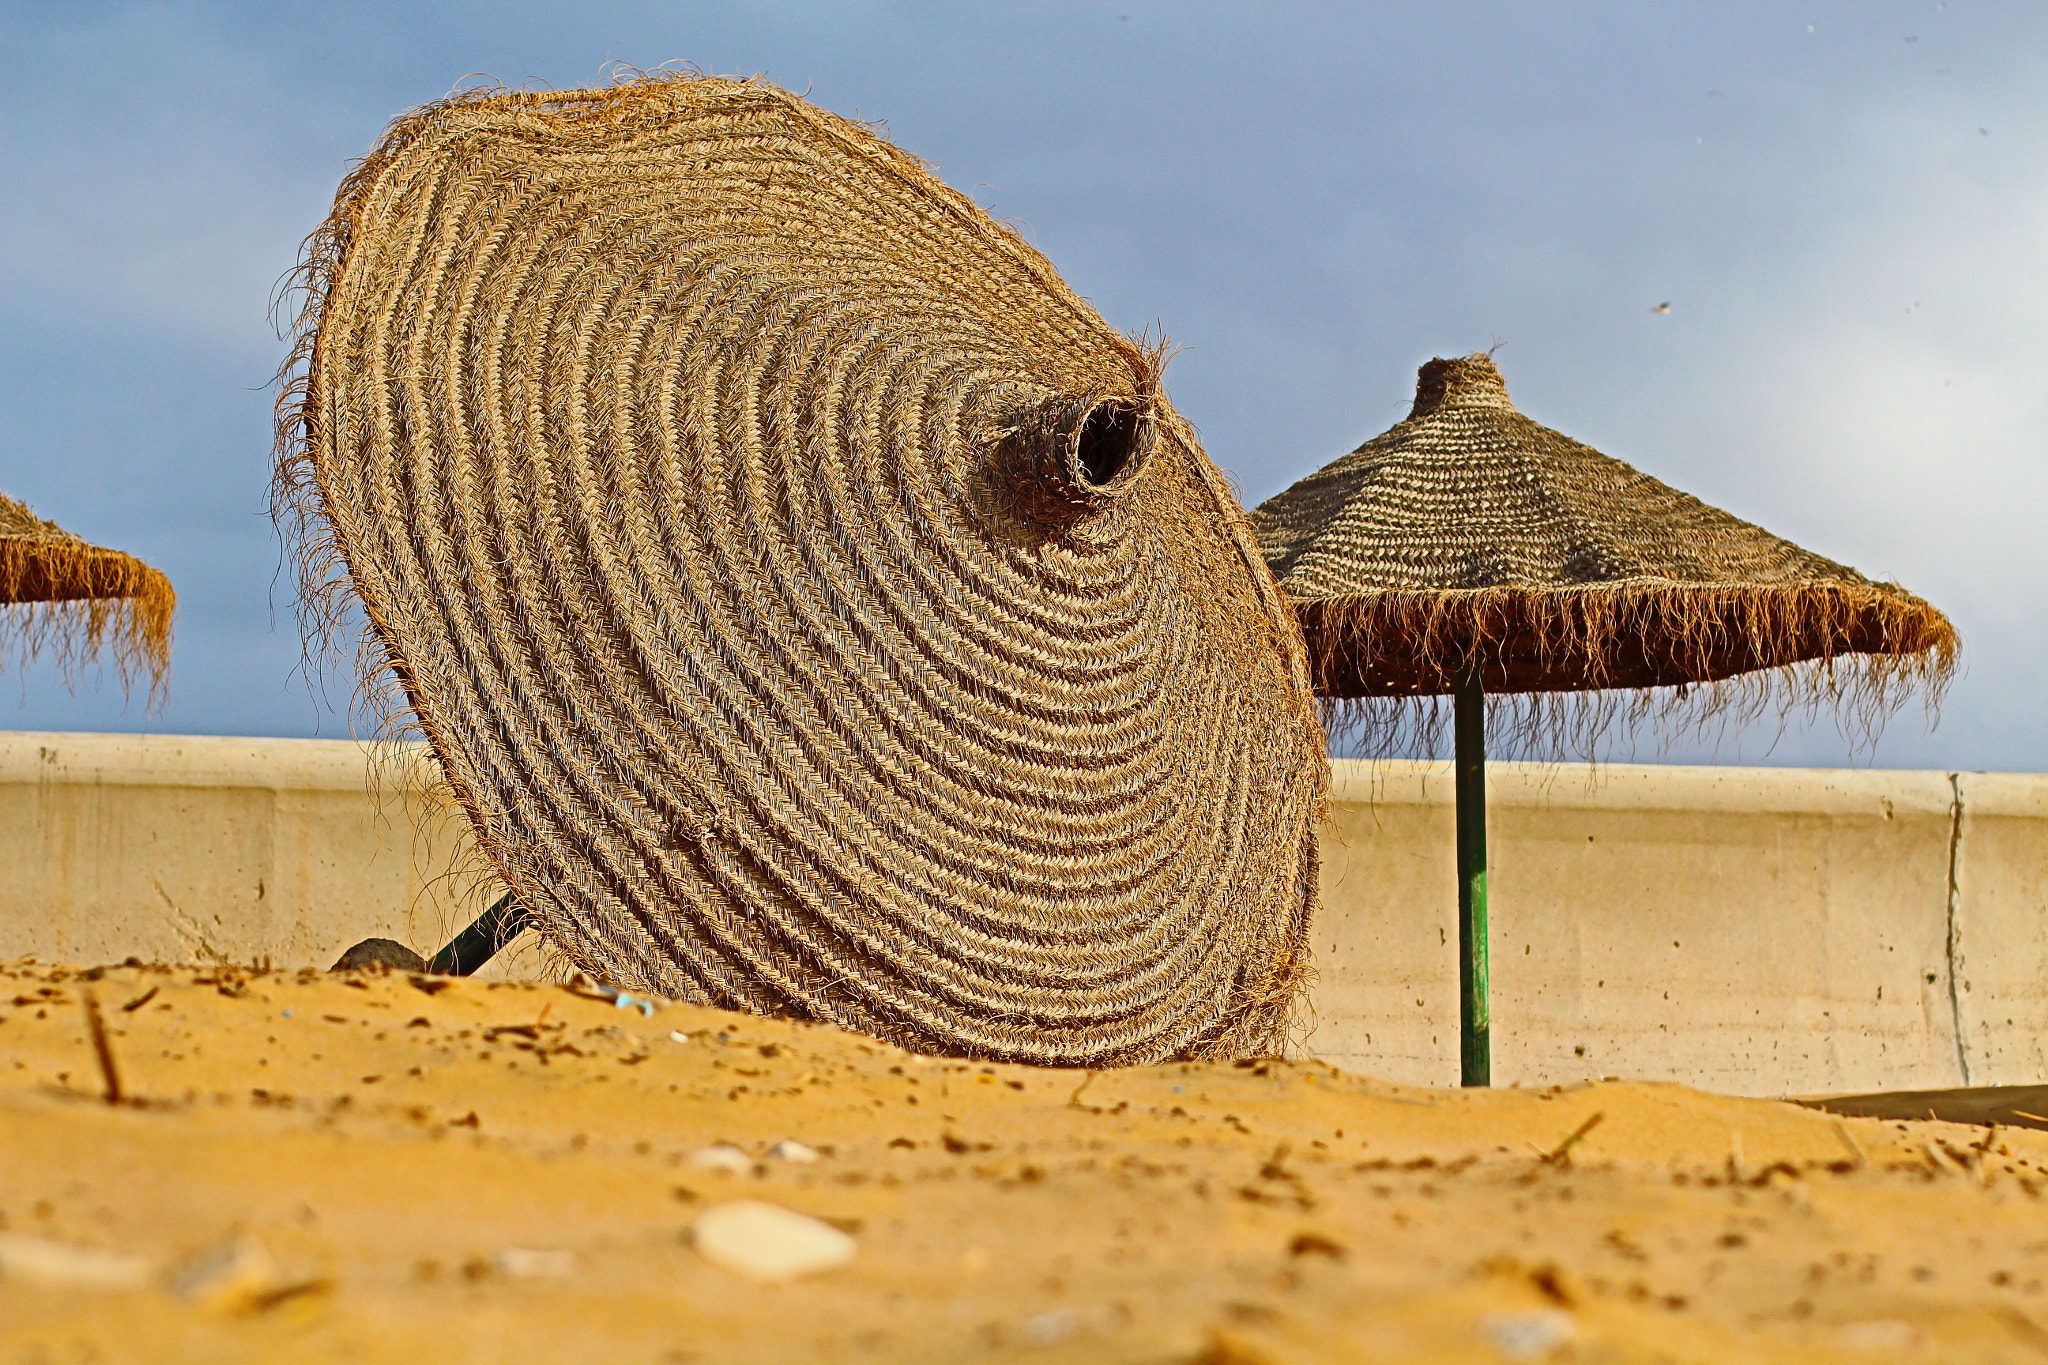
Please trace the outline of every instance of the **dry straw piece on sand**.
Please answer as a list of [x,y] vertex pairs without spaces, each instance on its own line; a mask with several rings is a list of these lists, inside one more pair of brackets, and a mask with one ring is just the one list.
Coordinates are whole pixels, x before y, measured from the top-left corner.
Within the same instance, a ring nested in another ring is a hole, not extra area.
[[34,514],[26,505],[0,494],[0,646],[17,646],[25,662],[50,649],[62,674],[72,679],[106,647],[125,686],[140,672],[148,675],[152,700],[161,700],[168,673],[176,596],[168,577],[129,554],[96,546]]
[[480,846],[572,965],[603,980],[683,999],[838,1023],[923,1050],[1088,1066],[1274,1050],[1300,982],[1316,882],[1314,824],[1328,776],[1300,638],[1233,497],[1159,387],[1161,352],[1115,333],[1021,240],[876,134],[765,84],[665,75],[577,93],[470,92],[401,118],[346,183],[308,251],[301,344],[280,409],[279,510],[300,523],[303,580],[317,625],[359,599],[367,617],[363,676],[389,671],[472,820]]
[[1956,664],[1958,637],[1944,616],[1918,597],[1811,553],[1526,418],[1514,408],[1492,360],[1478,353],[1423,365],[1409,418],[1259,506],[1251,517],[1269,563],[1294,605],[1309,646],[1316,687],[1337,726],[1355,725],[1370,747],[1431,736],[1435,697],[1453,692],[1459,667],[1477,661],[1486,693],[1509,708],[1525,739],[1589,743],[1618,715],[1692,723],[1753,717],[1769,706],[1836,705],[1851,728],[1870,732],[1918,686],[1935,702]]

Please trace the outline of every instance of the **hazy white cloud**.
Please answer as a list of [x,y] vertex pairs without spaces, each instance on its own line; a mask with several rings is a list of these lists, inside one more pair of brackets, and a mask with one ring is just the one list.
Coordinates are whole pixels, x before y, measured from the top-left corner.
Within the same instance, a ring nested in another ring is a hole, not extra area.
[[[2047,184],[2048,11],[2025,5],[1818,0],[1796,14],[1780,6],[1192,4],[1139,0],[975,7],[941,4],[372,3],[330,7],[193,3],[15,6],[0,37],[8,195],[1,201],[0,486],[162,559],[186,594],[169,729],[306,731],[314,714],[286,677],[299,652],[287,613],[275,634],[267,604],[277,551],[262,521],[270,372],[281,355],[265,305],[345,170],[391,117],[475,72],[566,87],[592,82],[607,58],[769,75],[844,114],[887,119],[892,135],[1029,235],[1118,326],[1160,325],[1189,348],[1168,374],[1175,399],[1255,501],[1398,419],[1420,360],[1495,342],[1511,388],[1529,414],[1821,552],[1910,585],[1953,613],[1970,642],[1970,669],[1932,738],[1902,723],[1874,756],[1885,764],[2047,768],[2048,553],[2035,526],[2048,500]],[[14,724],[115,729],[141,723],[107,697],[70,699],[37,682]],[[1842,762],[1841,741],[1826,730],[1787,735],[1772,761]]]

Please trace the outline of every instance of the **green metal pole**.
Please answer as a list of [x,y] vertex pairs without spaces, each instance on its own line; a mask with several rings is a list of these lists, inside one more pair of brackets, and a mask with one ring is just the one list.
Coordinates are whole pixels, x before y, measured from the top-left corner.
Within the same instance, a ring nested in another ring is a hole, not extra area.
[[1456,684],[1454,716],[1457,850],[1459,897],[1460,1057],[1462,1086],[1490,1086],[1490,1038],[1487,863],[1485,821],[1485,764],[1484,689],[1476,660],[1461,667]]
[[508,892],[488,908],[482,916],[439,951],[424,969],[431,974],[465,976],[473,974],[515,938],[530,923],[527,910],[514,893]]

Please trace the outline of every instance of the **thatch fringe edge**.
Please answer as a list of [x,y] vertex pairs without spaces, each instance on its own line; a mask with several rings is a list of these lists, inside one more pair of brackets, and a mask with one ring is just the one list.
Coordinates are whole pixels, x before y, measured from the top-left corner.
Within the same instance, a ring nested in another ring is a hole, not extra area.
[[105,649],[125,690],[131,690],[138,679],[148,677],[148,708],[156,711],[167,697],[176,594],[168,577],[133,556],[77,541],[0,539],[0,655],[18,655],[26,668],[47,651],[66,685],[73,686]]
[[[1516,656],[1579,675],[1582,687],[1489,693],[1489,729],[1502,748],[1546,758],[1589,757],[1617,726],[1654,725],[1663,744],[1727,734],[1774,714],[1780,726],[1830,710],[1852,748],[1865,749],[1912,696],[1920,695],[1932,724],[1960,662],[1961,641],[1945,615],[1893,584],[1823,583],[1765,587],[1628,583],[1555,590],[1507,588],[1441,593],[1404,592],[1296,603],[1315,661],[1321,709],[1332,744],[1374,758],[1433,751],[1449,719],[1451,681],[1468,658],[1499,659],[1512,622]],[[1702,682],[1629,687],[1614,676],[1611,661],[1653,626],[1668,643],[1667,657]],[[1346,676],[1404,675],[1412,685],[1365,696],[1341,685]],[[1715,665],[1733,658],[1774,660],[1736,673]]]

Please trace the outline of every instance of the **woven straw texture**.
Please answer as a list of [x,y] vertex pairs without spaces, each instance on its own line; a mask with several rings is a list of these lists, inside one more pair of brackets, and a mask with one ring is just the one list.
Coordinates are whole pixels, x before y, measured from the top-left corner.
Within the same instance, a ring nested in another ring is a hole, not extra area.
[[[1935,695],[1953,668],[1958,640],[1946,619],[1924,601],[1743,522],[1519,414],[1490,358],[1477,354],[1423,365],[1409,418],[1261,505],[1251,518],[1269,563],[1297,610],[1309,646],[1317,693],[1328,698],[1416,697],[1450,692],[1460,665],[1476,657],[1488,692],[1530,693],[1690,687],[1808,663],[1792,689],[1884,713],[1905,685],[1926,684]],[[1710,707],[1745,693],[1726,688],[1697,697]]]
[[495,866],[573,966],[611,982],[724,1006],[831,1021],[923,1050],[1086,1066],[1275,1050],[1302,975],[1327,767],[1299,636],[1233,498],[1159,388],[1159,353],[1111,331],[1027,245],[875,134],[762,83],[651,77],[592,92],[469,94],[400,119],[344,187],[308,254],[301,371],[280,407],[280,510],[305,517],[302,571],[316,621],[358,597],[370,624],[366,677],[389,667]]
[[162,700],[169,664],[176,595],[167,577],[131,555],[93,545],[36,515],[22,503],[0,494],[0,646],[31,661],[47,648],[54,655],[61,675],[72,679],[106,647],[125,686],[139,673],[148,676],[152,701]]

